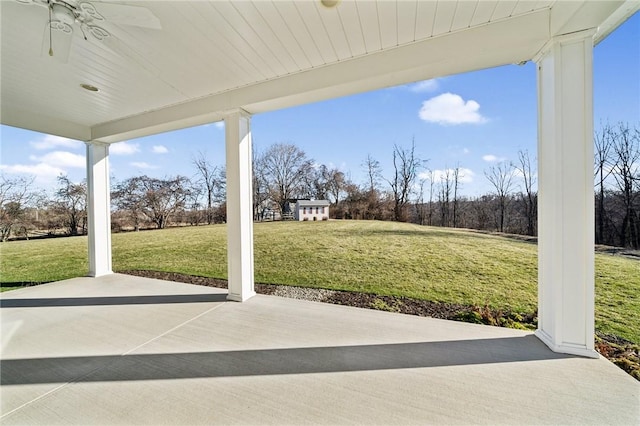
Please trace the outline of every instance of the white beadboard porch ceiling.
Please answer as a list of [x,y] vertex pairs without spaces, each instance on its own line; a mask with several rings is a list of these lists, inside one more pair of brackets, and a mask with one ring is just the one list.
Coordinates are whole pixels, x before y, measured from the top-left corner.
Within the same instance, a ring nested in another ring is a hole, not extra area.
[[[523,0],[496,1],[484,0],[376,0],[342,0],[336,8],[325,8],[319,0],[171,1],[140,1],[108,2],[144,7],[159,19],[161,30],[106,22],[102,26],[113,34],[119,45],[109,48],[97,41],[84,39],[76,27],[68,63],[64,64],[41,55],[43,32],[48,20],[47,8],[14,0],[1,0],[0,119],[4,124],[77,139],[110,142],[220,120],[225,112],[239,107],[254,113],[410,82],[532,59],[553,36],[597,27],[596,41],[602,38],[640,8],[638,0],[585,1]],[[83,82],[100,88],[95,94],[80,87]],[[90,1],[99,9],[102,1]]]

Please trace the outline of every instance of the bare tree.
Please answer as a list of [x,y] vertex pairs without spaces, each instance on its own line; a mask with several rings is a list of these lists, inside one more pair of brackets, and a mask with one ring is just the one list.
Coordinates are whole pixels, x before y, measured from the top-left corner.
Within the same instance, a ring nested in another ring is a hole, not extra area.
[[366,201],[366,208],[364,209],[363,216],[367,219],[378,219],[381,217],[380,206],[380,193],[379,186],[382,179],[382,169],[378,160],[375,160],[369,153],[362,165],[366,173],[367,179],[365,195]]
[[490,217],[488,211],[487,211],[491,204],[492,196],[486,195],[477,198],[473,201],[471,205],[475,218],[475,228],[482,230],[487,230]]
[[300,148],[290,144],[274,144],[265,152],[262,158],[264,171],[264,176],[269,185],[271,197],[280,207],[281,211],[285,211],[285,203],[299,193],[301,184],[303,183],[306,176],[312,170],[312,162]]
[[428,172],[429,186],[429,197],[428,224],[430,227],[433,223],[432,224],[433,214],[433,199],[435,180],[435,174],[433,170],[429,170]]
[[454,228],[458,226],[458,192],[461,186],[460,179],[461,178],[460,173],[460,168],[459,163],[453,171],[453,226]]
[[269,185],[265,174],[264,157],[255,148],[252,154],[253,158],[252,165],[252,175],[253,183],[252,187],[253,191],[253,202],[254,220],[262,220],[267,206],[264,205],[269,198]]
[[207,224],[213,223],[214,215],[214,205],[220,198],[220,194],[225,186],[224,178],[224,174],[221,173],[222,169],[217,166],[214,166],[203,152],[198,152],[197,156],[191,160],[196,169],[197,175],[196,184],[201,187],[206,203],[206,207],[205,216]]
[[611,126],[607,122],[594,137],[594,149],[595,153],[594,160],[594,172],[597,190],[596,197],[596,230],[595,237],[597,245],[605,243],[605,183],[611,174],[612,170],[611,164],[612,150],[614,139],[614,132]]
[[28,178],[24,177],[8,178],[4,175],[0,175],[0,241],[6,241],[17,228],[21,229],[28,238],[27,230],[32,226],[28,217],[28,208],[37,207],[37,203],[43,198],[42,194],[33,188],[33,184],[35,177]]
[[640,182],[640,128],[630,129],[628,125],[620,123],[613,140],[612,148],[616,157],[613,166],[613,174],[620,196],[624,210],[622,223],[619,233],[619,244],[624,247],[629,246],[635,248],[640,248],[640,218],[638,218],[638,207],[637,203],[640,193],[637,189]]
[[188,178],[180,176],[174,178],[164,179],[150,178],[144,175],[141,179],[141,185],[144,192],[144,212],[156,225],[159,230],[165,228],[171,215],[184,208],[188,193]]
[[328,169],[325,165],[311,164],[308,171],[302,174],[296,193],[298,197],[308,199],[327,199],[328,183]]
[[170,217],[183,209],[189,196],[189,179],[182,176],[177,176],[173,178],[159,179],[146,176],[136,176],[128,179],[121,184],[115,194],[116,204],[121,208],[129,211],[137,227],[141,213],[154,223],[158,229],[165,228],[169,221]]
[[330,199],[331,203],[335,206],[340,202],[341,198],[345,191],[345,188],[349,181],[343,172],[336,168],[332,168],[327,170],[326,178],[327,186],[327,198]]
[[[201,223],[207,223],[207,215],[211,210],[204,208],[201,202],[204,197],[204,188],[198,183],[192,181],[189,190],[189,194],[185,202],[186,212],[186,219],[190,225],[197,226]],[[212,219],[210,223],[214,223]]]
[[62,216],[62,222],[67,230],[67,235],[73,236],[78,235],[78,228],[81,228],[81,233],[84,234],[86,230],[86,218],[87,220],[86,205],[87,191],[86,182],[74,183],[65,175],[62,175],[57,178],[58,182],[58,188],[55,193],[55,201],[52,206],[55,211]]
[[306,198],[321,200],[329,200],[334,207],[340,202],[347,180],[344,173],[337,168],[330,168],[323,164],[312,164],[305,173],[301,174],[300,182],[296,191],[297,195]]
[[134,177],[126,180],[116,185],[115,189],[112,193],[112,203],[122,212],[124,212],[136,231],[140,231],[140,226],[145,217],[144,210],[144,195],[141,178]]
[[537,194],[533,188],[535,184],[535,177],[531,165],[529,154],[527,150],[523,151],[521,149],[518,153],[518,164],[514,166],[523,179],[523,187],[520,196],[524,209],[523,208],[526,222],[526,234],[531,236],[536,235],[537,225]]
[[446,227],[450,227],[450,201],[452,189],[452,183],[451,170],[446,167],[440,176],[440,187],[438,196],[438,200],[440,211],[441,226]]
[[362,189],[357,185],[353,183],[348,183],[345,187],[345,197],[341,203],[342,209],[340,215],[347,219],[367,219],[368,209],[368,201],[367,194],[370,192]]
[[378,190],[379,185],[382,178],[382,170],[379,161],[375,160],[369,153],[362,165],[365,169],[367,174],[368,182],[368,190],[373,193],[373,192]]
[[422,166],[422,162],[415,154],[415,142],[412,142],[411,147],[407,149],[401,148],[394,144],[393,157],[394,174],[391,179],[387,180],[391,188],[394,203],[393,212],[393,218],[397,221],[407,221],[405,207],[409,201],[410,196],[419,171]]
[[498,228],[499,232],[504,232],[508,205],[509,205],[510,197],[513,187],[514,167],[512,163],[501,162],[496,165],[491,167],[487,172],[485,169],[485,175],[493,186],[497,197],[498,205]]
[[424,198],[425,184],[428,178],[420,178],[418,185],[418,192],[416,201],[415,205],[416,213],[416,220],[418,224],[423,225],[427,222],[428,208],[429,208],[426,204]]

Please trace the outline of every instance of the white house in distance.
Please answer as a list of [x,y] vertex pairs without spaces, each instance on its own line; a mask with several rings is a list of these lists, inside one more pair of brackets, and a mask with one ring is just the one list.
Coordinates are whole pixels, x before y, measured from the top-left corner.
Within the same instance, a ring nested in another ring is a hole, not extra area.
[[330,202],[326,200],[297,200],[294,215],[295,220],[302,221],[309,220],[307,221],[328,220],[329,216],[329,208]]

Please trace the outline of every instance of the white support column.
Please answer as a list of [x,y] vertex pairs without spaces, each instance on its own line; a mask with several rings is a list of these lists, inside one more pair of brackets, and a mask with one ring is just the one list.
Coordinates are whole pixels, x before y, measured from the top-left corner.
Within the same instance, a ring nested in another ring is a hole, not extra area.
[[238,301],[242,302],[255,295],[254,286],[253,237],[252,191],[252,146],[250,126],[250,115],[242,109],[226,114],[224,118],[226,137],[227,210],[228,244],[227,248],[228,264],[228,300]]
[[110,209],[109,145],[97,142],[87,142],[86,156],[87,162],[87,180],[88,232],[89,276],[96,277],[112,273],[111,232]]
[[555,352],[592,357],[599,356],[594,349],[594,224],[593,149],[593,121],[592,56],[594,31],[590,30],[555,38],[538,59],[538,158],[539,190],[538,213],[539,236],[538,255],[538,329],[535,334]]

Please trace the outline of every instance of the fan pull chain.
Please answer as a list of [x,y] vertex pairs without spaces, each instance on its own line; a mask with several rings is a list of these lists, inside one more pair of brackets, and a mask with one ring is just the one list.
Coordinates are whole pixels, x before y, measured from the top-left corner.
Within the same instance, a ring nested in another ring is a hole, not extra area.
[[49,51],[49,56],[53,57],[52,40],[52,28],[51,23],[52,25],[52,6],[50,2],[49,5],[49,24],[48,22],[50,36],[49,43],[50,44]]
[[83,35],[84,40],[87,41],[88,39],[85,32],[84,25],[85,24],[81,24],[80,27],[81,31]]

